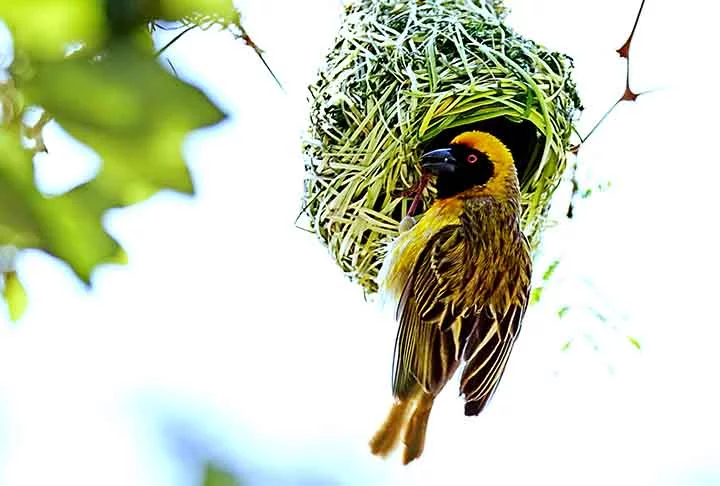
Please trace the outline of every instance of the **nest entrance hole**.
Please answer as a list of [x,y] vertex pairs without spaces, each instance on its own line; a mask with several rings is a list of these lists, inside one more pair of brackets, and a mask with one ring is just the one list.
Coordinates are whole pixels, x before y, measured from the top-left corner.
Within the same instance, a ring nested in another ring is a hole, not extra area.
[[[532,122],[527,120],[515,121],[505,117],[498,117],[491,119],[465,125],[443,131],[431,140],[422,144],[420,154],[431,150],[447,147],[456,136],[467,131],[482,131],[494,135],[506,145],[512,154],[517,170],[521,189],[531,179],[540,163],[545,142],[545,137]],[[403,205],[398,205],[393,212],[392,217],[399,222],[405,215]],[[422,200],[417,208],[416,214],[421,214],[427,210]],[[379,199],[374,209],[381,210]]]
[[489,133],[495,136],[503,142],[511,152],[517,169],[520,186],[524,187],[533,175],[535,170],[539,165],[545,142],[545,137],[530,120],[515,121],[505,117],[497,117],[488,120],[461,126],[446,130],[421,146],[423,153],[434,149],[447,147],[453,138],[466,131],[481,131]]

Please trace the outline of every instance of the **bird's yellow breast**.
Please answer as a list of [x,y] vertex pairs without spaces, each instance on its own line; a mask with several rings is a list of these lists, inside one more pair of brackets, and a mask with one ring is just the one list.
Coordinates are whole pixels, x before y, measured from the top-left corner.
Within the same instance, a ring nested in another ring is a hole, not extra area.
[[398,301],[409,276],[418,257],[425,246],[436,232],[446,226],[459,224],[464,204],[461,199],[451,199],[437,200],[412,228],[400,234],[390,245],[378,277],[380,291],[385,300]]

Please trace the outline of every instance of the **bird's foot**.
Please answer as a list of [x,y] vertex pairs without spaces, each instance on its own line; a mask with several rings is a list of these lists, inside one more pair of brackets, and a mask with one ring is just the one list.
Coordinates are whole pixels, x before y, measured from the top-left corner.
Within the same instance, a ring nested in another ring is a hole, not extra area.
[[414,227],[417,222],[415,218],[412,216],[408,215],[403,218],[399,224],[399,232],[402,233],[408,231]]

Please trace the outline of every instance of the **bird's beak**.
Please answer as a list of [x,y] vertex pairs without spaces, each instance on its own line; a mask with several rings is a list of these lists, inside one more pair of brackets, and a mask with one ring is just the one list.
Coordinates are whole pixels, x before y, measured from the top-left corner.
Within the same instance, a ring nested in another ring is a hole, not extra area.
[[452,154],[450,149],[446,148],[438,149],[425,153],[421,158],[421,162],[423,169],[435,175],[438,175],[442,173],[451,173],[455,171],[456,167],[456,160]]

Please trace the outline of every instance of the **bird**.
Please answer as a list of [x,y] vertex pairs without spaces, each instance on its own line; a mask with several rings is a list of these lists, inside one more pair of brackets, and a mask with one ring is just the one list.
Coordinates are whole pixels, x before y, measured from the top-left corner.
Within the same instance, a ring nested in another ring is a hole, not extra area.
[[427,152],[419,158],[423,171],[435,178],[436,196],[428,210],[415,221],[401,223],[401,232],[389,246],[378,275],[381,301],[394,304],[398,327],[393,355],[392,388],[394,400],[386,419],[370,441],[371,453],[385,458],[403,442],[403,464],[407,465],[423,453],[428,420],[434,400],[462,363],[460,393],[464,398],[464,415],[475,416],[483,410],[496,390],[519,332],[529,300],[532,268],[531,248],[521,228],[521,195],[516,167],[511,153],[498,138],[489,133],[474,130],[458,134],[446,147]]

